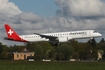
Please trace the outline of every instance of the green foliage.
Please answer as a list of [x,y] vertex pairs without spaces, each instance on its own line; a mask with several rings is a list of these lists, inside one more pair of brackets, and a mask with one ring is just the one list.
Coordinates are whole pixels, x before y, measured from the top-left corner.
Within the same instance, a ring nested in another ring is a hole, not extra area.
[[92,41],[92,42],[81,43],[75,40],[70,41],[72,42],[66,43],[61,43],[61,45],[57,46],[53,46],[48,43],[50,42],[44,42],[30,43],[25,44],[27,45],[20,46],[22,45],[18,46],[20,45],[9,46],[9,47],[0,43],[0,59],[5,59],[5,60],[9,59],[9,60],[13,58],[12,56],[12,52],[22,52],[24,48],[28,48],[26,49],[30,52],[35,52],[35,60],[49,59],[53,60],[57,59],[55,60],[62,60],[60,61],[69,60],[69,58],[79,59],[84,60],[93,59],[97,59],[97,51],[99,50],[103,50],[103,55],[105,55],[105,42],[103,37],[102,39],[98,44],[95,40],[94,38]]
[[91,47],[92,46],[95,50],[97,46],[97,44],[94,38],[92,39],[91,39],[87,42],[90,43]]
[[3,59],[3,60],[8,58],[8,56],[7,51],[3,51],[1,54],[1,59]]
[[33,52],[31,51],[35,52],[35,60],[38,61],[42,59],[43,51],[42,46],[37,44],[38,43],[28,43],[26,46],[27,50],[31,52]]
[[[44,58],[44,59],[48,58],[48,55],[50,51],[52,48],[52,46],[47,42],[40,42],[36,43],[30,43],[32,44],[28,43],[26,46],[29,51],[34,51],[35,53],[35,59],[37,59],[37,57],[41,59]],[[37,49],[38,49],[38,50],[37,51]],[[39,55],[39,53],[40,53],[40,54]],[[37,56],[37,54],[38,54],[38,55]]]
[[79,58],[79,53],[75,52],[73,53],[71,58],[74,59],[79,59],[80,57]]
[[73,40],[72,39],[71,44],[74,48],[75,53],[76,52],[79,52],[80,50],[80,45],[81,47],[80,43],[77,42],[79,41]]
[[102,38],[100,42],[100,44],[104,44],[105,42],[104,38]]
[[54,60],[55,60],[57,53],[56,49],[53,47],[49,50],[48,50],[46,54],[45,55],[45,59],[49,59],[53,61]]
[[49,56],[45,54],[49,54],[51,52],[52,46],[47,42],[41,42],[40,45],[42,46],[43,52],[43,57],[45,60],[47,56],[48,59]]
[[0,59],[7,59],[8,57],[8,47],[6,45],[2,45],[2,43],[0,43]]
[[66,44],[62,44],[64,45],[59,46],[57,50],[58,50],[58,60],[69,60],[71,55],[72,55],[72,54],[74,50],[72,46]]
[[41,46],[40,45],[36,45],[33,49],[34,49],[35,54],[35,58],[36,62],[37,60],[41,60],[42,58],[43,50]]
[[92,46],[88,43],[82,43],[82,48],[80,52],[79,51],[80,58],[81,60],[85,60],[92,59],[92,55],[93,51],[92,53],[93,49]]

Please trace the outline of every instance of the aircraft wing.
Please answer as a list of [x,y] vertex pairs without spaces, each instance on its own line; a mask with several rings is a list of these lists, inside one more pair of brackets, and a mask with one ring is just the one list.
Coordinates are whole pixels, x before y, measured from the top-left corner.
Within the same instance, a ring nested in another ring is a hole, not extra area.
[[58,37],[45,35],[40,34],[36,33],[33,34],[39,35],[43,38],[49,39],[50,41],[53,40],[57,40]]

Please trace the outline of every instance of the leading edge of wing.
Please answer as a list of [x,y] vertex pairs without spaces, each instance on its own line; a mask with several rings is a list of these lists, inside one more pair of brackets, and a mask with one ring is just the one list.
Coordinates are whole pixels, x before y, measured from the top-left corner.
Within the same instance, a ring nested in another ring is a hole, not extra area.
[[53,38],[54,39],[59,38],[54,36],[43,35],[38,33],[34,33],[34,34],[39,35],[43,38],[49,39]]

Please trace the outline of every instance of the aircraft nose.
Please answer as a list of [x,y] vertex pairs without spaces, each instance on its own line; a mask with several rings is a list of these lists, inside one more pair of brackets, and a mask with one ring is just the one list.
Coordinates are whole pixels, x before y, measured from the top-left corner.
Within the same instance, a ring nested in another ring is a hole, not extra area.
[[102,34],[99,34],[99,36],[102,36]]

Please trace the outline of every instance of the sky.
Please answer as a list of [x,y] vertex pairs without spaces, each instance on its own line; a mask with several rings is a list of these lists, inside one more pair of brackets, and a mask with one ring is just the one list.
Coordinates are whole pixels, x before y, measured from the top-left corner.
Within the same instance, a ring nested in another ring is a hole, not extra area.
[[[39,15],[39,16],[48,17],[54,15],[55,15],[55,13],[58,8],[54,2],[54,0],[29,0],[31,1],[27,0],[20,0],[22,1],[16,0],[9,0],[9,1],[14,3],[18,6],[21,11],[26,12],[32,12]],[[24,3],[24,4],[23,5],[23,3]]]
[[105,37],[105,8],[104,10],[105,4],[105,0],[20,0],[0,0],[0,42],[3,42],[3,44],[10,45],[18,44],[22,44],[24,43],[13,42],[4,40],[3,38],[7,36],[5,32],[4,25],[6,23],[7,23],[20,35],[25,34],[40,33],[57,32],[69,31],[80,30],[84,30],[95,29],[104,35],[96,40],[100,40]]

